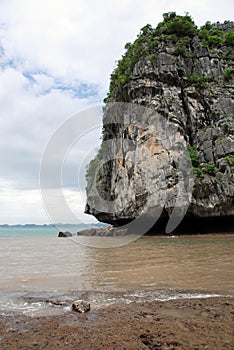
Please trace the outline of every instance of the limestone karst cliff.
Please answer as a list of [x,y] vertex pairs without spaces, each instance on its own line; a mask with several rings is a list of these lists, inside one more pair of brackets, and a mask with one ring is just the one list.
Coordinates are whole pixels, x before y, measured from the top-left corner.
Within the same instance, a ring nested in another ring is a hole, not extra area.
[[187,216],[205,217],[210,216],[234,216],[234,121],[233,90],[234,66],[233,60],[234,32],[234,23],[229,21],[212,24],[208,22],[198,29],[189,15],[181,16],[169,12],[154,30],[149,24],[142,28],[135,42],[126,44],[126,52],[120,60],[111,76],[110,89],[106,101],[103,118],[103,138],[102,145],[95,159],[91,161],[87,173],[87,202],[85,211],[103,221],[117,226],[128,222],[153,208],[157,209],[155,215],[170,216],[174,208],[183,209]]

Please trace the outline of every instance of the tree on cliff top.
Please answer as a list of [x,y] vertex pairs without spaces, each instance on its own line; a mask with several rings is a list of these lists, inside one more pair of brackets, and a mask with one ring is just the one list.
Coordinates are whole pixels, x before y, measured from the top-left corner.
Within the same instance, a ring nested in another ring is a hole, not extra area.
[[194,54],[191,50],[191,43],[194,37],[198,37],[203,47],[210,49],[226,47],[226,55],[228,59],[232,54],[232,48],[234,44],[234,34],[232,30],[225,32],[219,29],[217,24],[212,24],[207,21],[205,25],[198,29],[190,15],[187,13],[183,16],[177,15],[176,12],[163,13],[163,21],[159,23],[154,30],[150,24],[145,25],[140,31],[136,40],[132,43],[128,43],[124,46],[126,51],[119,61],[110,78],[110,86],[108,95],[104,100],[104,102],[108,102],[115,101],[119,93],[123,88],[131,79],[135,64],[144,57],[148,59],[152,62],[156,62],[160,50],[169,43],[172,43],[175,47],[174,55],[188,57]]

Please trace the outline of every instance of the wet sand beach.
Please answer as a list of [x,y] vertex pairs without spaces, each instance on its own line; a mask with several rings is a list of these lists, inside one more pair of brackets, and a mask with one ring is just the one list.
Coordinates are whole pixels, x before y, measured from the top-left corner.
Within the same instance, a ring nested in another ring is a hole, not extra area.
[[133,302],[127,305],[116,305],[93,310],[91,305],[91,311],[85,314],[81,314],[71,311],[58,316],[31,317],[23,315],[17,315],[0,316],[0,349],[5,350],[47,349],[51,350],[58,349],[75,350],[79,349],[114,350],[146,349],[163,350],[175,349],[186,350],[206,349],[217,350],[232,350],[234,346],[234,336],[233,331],[234,301],[233,297],[213,297],[209,298],[187,299],[138,303]]

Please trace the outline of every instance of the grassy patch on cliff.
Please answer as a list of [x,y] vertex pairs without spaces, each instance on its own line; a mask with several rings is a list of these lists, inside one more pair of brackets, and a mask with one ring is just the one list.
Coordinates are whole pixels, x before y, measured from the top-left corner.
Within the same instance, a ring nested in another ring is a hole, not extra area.
[[[163,21],[158,24],[155,29],[149,24],[143,27],[138,35],[136,40],[132,43],[128,43],[124,46],[126,51],[118,62],[110,78],[110,83],[109,92],[104,102],[118,101],[118,97],[128,82],[131,80],[134,68],[138,62],[144,58],[153,64],[157,64],[157,60],[159,53],[163,51],[167,45],[174,45],[174,55],[185,58],[193,58],[194,52],[191,44],[194,37],[197,37],[199,44],[209,50],[220,49],[224,49],[223,55],[228,60],[233,59],[234,33],[232,30],[226,31],[220,29],[219,23],[213,24],[208,22],[203,26],[198,29],[191,17],[187,12],[184,16],[177,15],[175,12],[163,13]],[[199,89],[203,89],[207,87],[207,79],[203,76],[194,76],[192,72],[184,72],[192,75],[188,81],[192,85]],[[230,82],[233,78],[233,68],[228,68],[224,73],[224,82]],[[224,22],[228,25],[228,21]]]
[[198,153],[195,147],[190,146],[189,145],[187,149],[189,158],[191,161],[192,165],[192,169],[195,174],[197,174],[198,178],[202,179],[206,176],[204,175],[207,174],[211,176],[215,176],[217,171],[216,166],[214,163],[202,163],[200,162]]
[[115,100],[118,93],[130,79],[135,65],[143,56],[147,57],[152,62],[156,61],[160,43],[171,41],[176,44],[176,48],[178,56],[182,52],[193,36],[197,33],[197,29],[191,17],[187,14],[184,16],[180,16],[173,12],[163,14],[164,20],[158,24],[158,25],[154,30],[150,24],[148,24],[142,28],[136,40],[132,43],[126,43],[125,48],[126,52],[117,63],[116,67],[111,75],[109,92],[104,102]]

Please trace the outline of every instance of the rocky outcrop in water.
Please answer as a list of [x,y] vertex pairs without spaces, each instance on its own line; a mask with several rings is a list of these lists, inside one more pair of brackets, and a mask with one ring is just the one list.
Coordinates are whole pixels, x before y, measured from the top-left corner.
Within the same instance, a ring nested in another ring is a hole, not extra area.
[[91,228],[79,231],[77,234],[79,236],[91,236],[110,237],[121,236],[125,236],[129,233],[128,230],[120,227],[115,227],[110,225],[106,227],[95,228]]
[[64,232],[60,231],[58,235],[58,237],[64,237],[62,238],[68,237],[72,237],[73,236],[72,233],[68,232],[70,231],[66,231]]
[[[213,24],[207,23],[199,29],[195,25],[189,16],[178,16],[174,13],[164,14],[164,20],[155,30],[149,25],[143,27],[135,43],[126,45],[127,50],[111,76],[110,90],[106,100],[106,106],[103,118],[103,142],[96,158],[90,163],[87,175],[87,196],[86,213],[93,215],[101,221],[118,226],[129,222],[143,213],[148,213],[152,216],[170,216],[174,208],[185,210],[187,216],[207,217],[212,216],[234,216],[234,108],[233,104],[234,50],[234,23],[229,21]],[[187,157],[191,164],[185,162]]]

